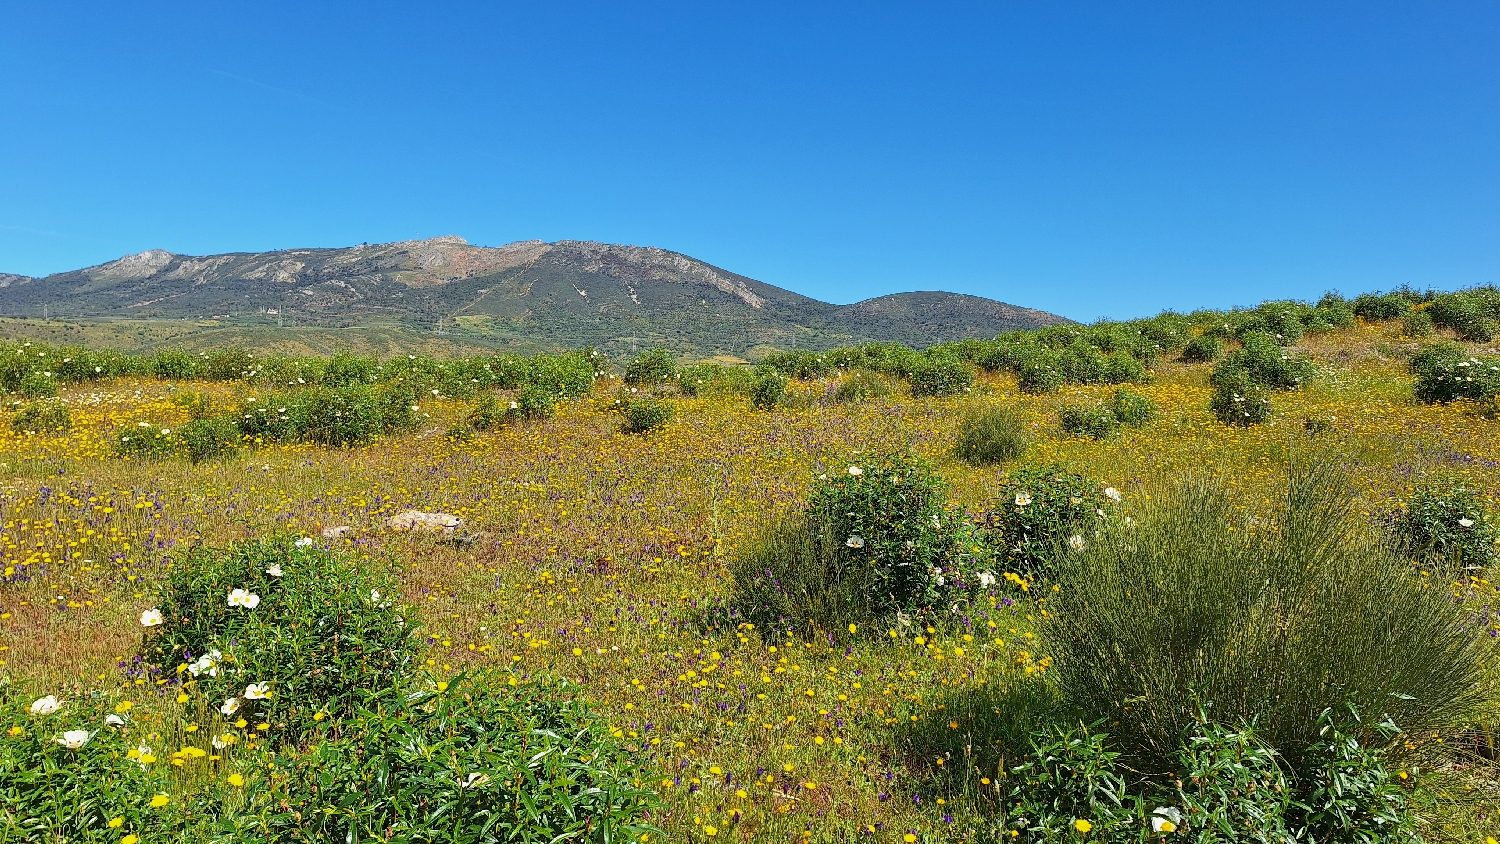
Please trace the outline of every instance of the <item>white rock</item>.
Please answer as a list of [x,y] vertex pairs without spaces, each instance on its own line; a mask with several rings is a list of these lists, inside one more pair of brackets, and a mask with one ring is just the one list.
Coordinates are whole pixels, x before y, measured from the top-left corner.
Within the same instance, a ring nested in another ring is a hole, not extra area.
[[352,530],[351,526],[343,525],[344,526],[328,527],[324,528],[321,532],[321,536],[325,539],[332,540],[342,539],[348,536]]
[[434,512],[430,513],[414,510],[407,510],[390,517],[385,523],[388,528],[399,531],[417,530],[439,532],[451,534],[462,524],[462,519],[451,514]]

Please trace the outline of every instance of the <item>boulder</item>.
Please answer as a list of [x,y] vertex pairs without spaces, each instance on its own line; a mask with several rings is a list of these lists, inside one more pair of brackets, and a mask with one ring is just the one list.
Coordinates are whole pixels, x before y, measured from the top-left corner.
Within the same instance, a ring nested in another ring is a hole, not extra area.
[[408,510],[400,512],[386,520],[385,524],[389,529],[399,531],[421,531],[440,532],[451,536],[462,523],[462,519],[451,514],[435,512],[428,513],[416,510]]

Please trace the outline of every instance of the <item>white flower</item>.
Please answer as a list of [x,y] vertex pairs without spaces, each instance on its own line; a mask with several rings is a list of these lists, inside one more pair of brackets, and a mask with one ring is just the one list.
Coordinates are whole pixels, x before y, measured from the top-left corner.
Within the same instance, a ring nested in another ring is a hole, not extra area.
[[151,608],[142,612],[140,616],[140,624],[144,627],[153,627],[162,625],[165,619],[159,609]]
[[282,576],[283,572],[279,564],[274,564],[265,570],[265,573],[275,577],[279,577]]
[[1461,518],[1457,521],[1459,525],[1464,528],[1471,528],[1474,524],[1474,520],[1466,518]]
[[464,789],[482,786],[490,780],[489,775],[476,772],[468,775],[462,786]]
[[848,467],[848,471],[849,475],[854,476],[858,476],[862,475],[863,471],[861,467],[852,465]]
[[1022,491],[1017,493],[1015,497],[1015,506],[1022,507],[1029,505],[1033,500],[1032,496],[1027,492]]
[[218,670],[217,666],[222,657],[221,652],[215,649],[200,657],[188,666],[188,671],[195,677],[205,673],[212,677],[217,676]]
[[228,746],[232,742],[224,739],[226,737],[217,735],[212,738],[211,742],[213,747],[221,750]]
[[224,702],[219,709],[222,715],[227,716],[235,714],[238,710],[240,706],[239,698],[231,697]]
[[246,686],[244,693],[244,698],[252,700],[261,700],[268,699],[272,696],[269,687],[269,682],[264,681],[257,683],[252,683]]
[[857,535],[851,535],[846,541],[846,546],[850,548],[857,549],[863,548],[865,545],[865,540],[861,537]]
[[228,604],[231,606],[238,606],[253,610],[260,603],[260,596],[237,587],[228,594]]
[[31,715],[49,715],[58,711],[61,707],[61,703],[54,695],[48,695],[34,701],[30,706],[28,710]]
[[997,578],[990,572],[980,572],[978,575],[978,583],[981,588],[987,588],[993,586],[997,583]]
[[107,726],[124,727],[126,723],[125,719],[121,715],[112,713],[105,717],[104,722]]
[[1083,537],[1080,535],[1074,535],[1069,538],[1068,543],[1071,549],[1078,551],[1083,549],[1085,543]]
[[1153,812],[1151,817],[1152,831],[1158,833],[1177,831],[1178,827],[1182,821],[1182,812],[1174,807],[1157,807]]
[[306,547],[314,544],[314,540],[309,537],[303,537],[294,542],[294,547]]
[[1104,492],[1104,495],[1111,500],[1117,503],[1121,501],[1121,493],[1116,489],[1112,487],[1107,487]]
[[90,740],[91,736],[88,731],[79,729],[66,731],[61,736],[56,739],[57,743],[71,750],[78,750]]

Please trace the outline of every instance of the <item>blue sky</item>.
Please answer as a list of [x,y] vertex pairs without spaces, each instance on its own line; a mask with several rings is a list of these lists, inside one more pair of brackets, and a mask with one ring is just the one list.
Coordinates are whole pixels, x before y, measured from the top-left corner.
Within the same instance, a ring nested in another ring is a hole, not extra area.
[[0,271],[39,275],[97,263],[152,247],[190,254],[338,245],[456,234],[488,246],[521,239],[585,239],[659,246],[836,303],[915,288],[972,292],[1085,320],[1410,285],[1449,288],[1500,281],[1500,6],[1493,3],[701,3],[70,3],[6,1],[0,13]]

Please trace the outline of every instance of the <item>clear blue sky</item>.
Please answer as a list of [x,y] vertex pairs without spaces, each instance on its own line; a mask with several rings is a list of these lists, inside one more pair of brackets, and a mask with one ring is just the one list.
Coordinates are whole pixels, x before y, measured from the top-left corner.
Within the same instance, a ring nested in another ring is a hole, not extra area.
[[783,287],[840,303],[912,288],[971,292],[1088,320],[1402,285],[1456,287],[1500,281],[1500,4],[1321,2],[735,3],[72,3],[0,2],[0,270],[40,276],[155,247],[190,254],[356,244],[456,233],[485,246],[523,239],[583,239],[662,246]]

